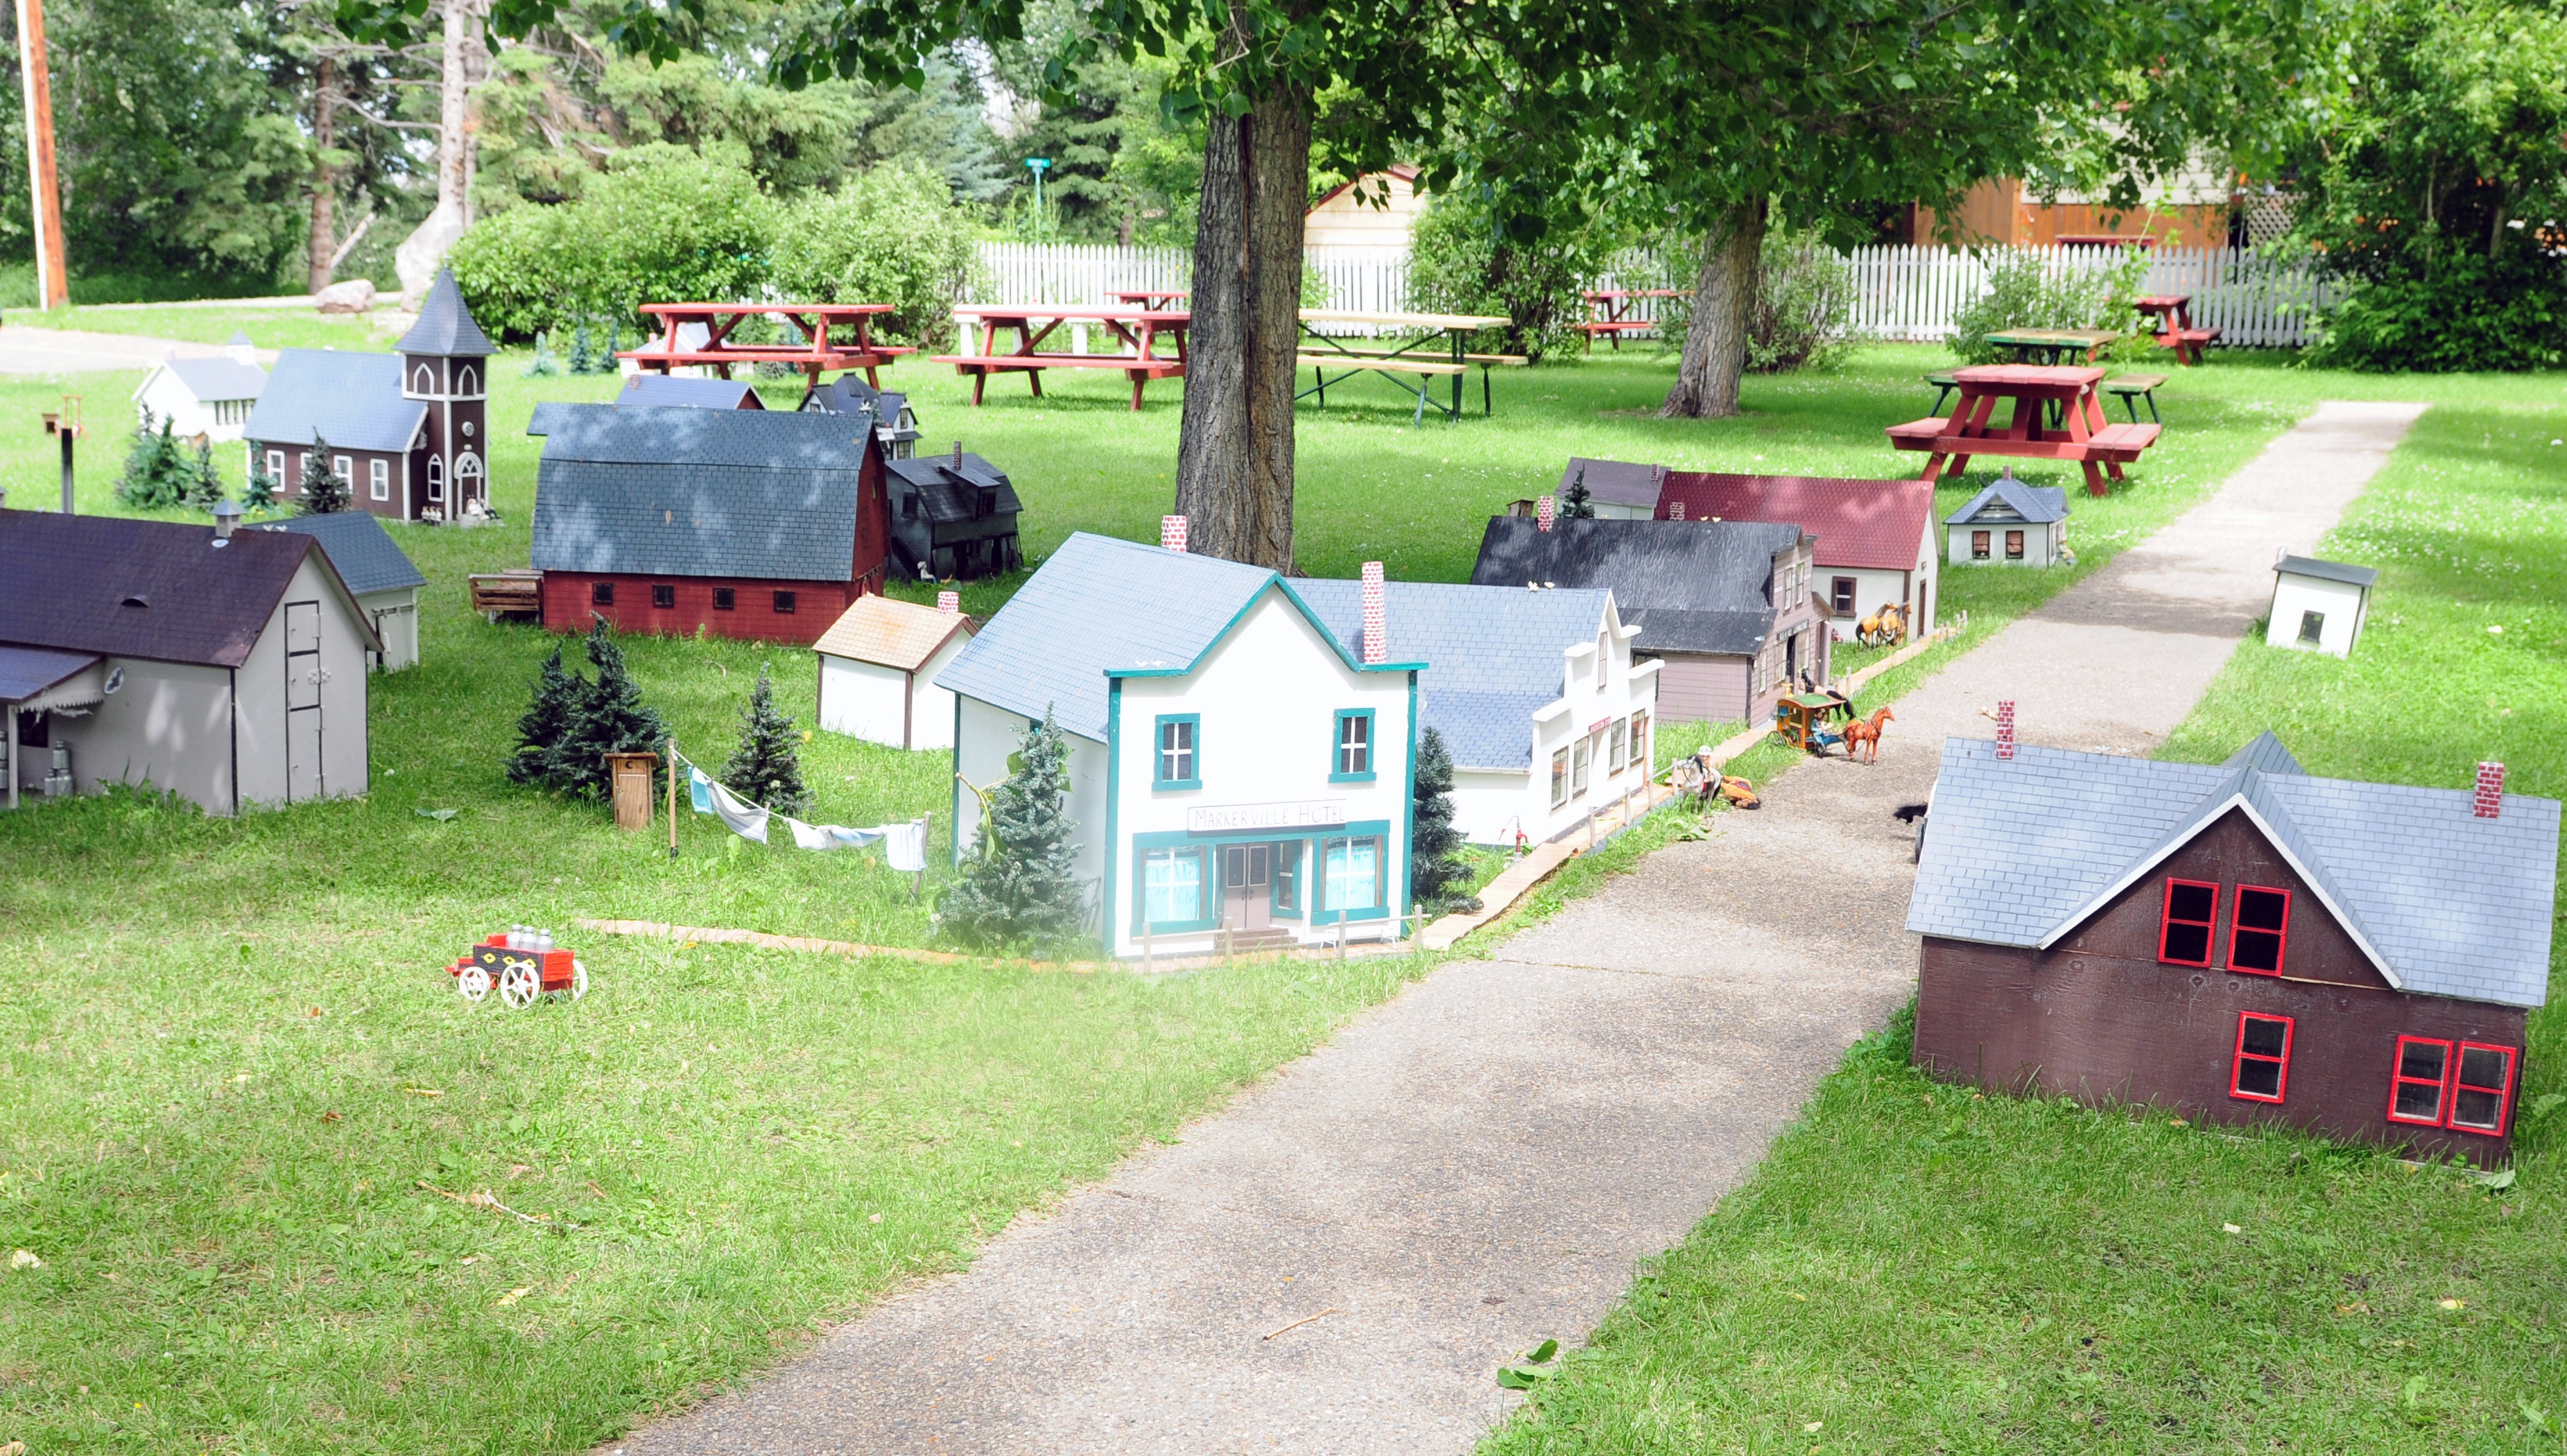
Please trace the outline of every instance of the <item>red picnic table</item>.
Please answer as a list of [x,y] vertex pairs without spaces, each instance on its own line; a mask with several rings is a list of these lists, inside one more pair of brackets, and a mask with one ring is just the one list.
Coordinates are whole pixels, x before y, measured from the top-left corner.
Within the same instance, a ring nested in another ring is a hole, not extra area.
[[1190,296],[1186,290],[1146,289],[1113,292],[1112,296],[1118,303],[1148,311],[1162,311],[1173,310]]
[[[2161,425],[2111,425],[2104,416],[2097,387],[2108,371],[2090,367],[1995,365],[1954,370],[1956,400],[1950,417],[1931,417],[1886,429],[1895,448],[1931,452],[1922,478],[1931,482],[1941,474],[1948,457],[1953,474],[1964,472],[1973,454],[2072,460],[2081,463],[2091,494],[2107,493],[2103,470],[2123,480],[2122,464],[2135,461],[2161,435]],[[1999,401],[2013,402],[2009,420],[2001,429],[1991,420]]]
[[[780,362],[804,373],[810,388],[816,389],[823,372],[862,369],[869,383],[879,386],[876,370],[915,349],[875,344],[869,338],[869,319],[895,311],[891,304],[671,303],[643,305],[641,311],[660,320],[663,334],[657,343],[618,354],[646,370],[663,373],[680,366],[712,366],[721,379],[729,379],[732,366]],[[746,320],[761,316],[783,317],[802,335],[804,343],[744,344],[728,337]],[[691,326],[707,330],[702,343],[682,343],[681,332]]]
[[[1145,384],[1150,380],[1185,376],[1185,335],[1191,316],[1189,311],[1129,307],[1067,307],[1055,305],[968,305],[955,309],[957,319],[977,322],[982,331],[979,353],[934,357],[934,362],[949,363],[974,380],[973,405],[981,406],[988,377],[999,373],[1025,373],[1034,397],[1041,397],[1040,372],[1048,368],[1113,369],[1125,373],[1132,386],[1132,411],[1141,410]],[[1039,350],[1038,345],[1063,323],[1099,323],[1126,346],[1130,352],[1101,355]],[[1016,347],[1001,352],[996,345],[1001,332],[1013,332]],[[1163,337],[1175,347],[1173,359],[1156,352]]]
[[2157,337],[2160,342],[2173,350],[2179,363],[2186,366],[2198,364],[2200,347],[2218,339],[2223,331],[2217,328],[2195,328],[2189,316],[2190,295],[2143,295],[2133,302],[2139,312],[2159,321]]
[[1621,334],[1647,332],[1660,328],[1656,320],[1629,317],[1629,310],[1641,300],[1686,297],[1687,291],[1674,289],[1591,290],[1582,294],[1594,316],[1575,327],[1585,336],[1584,347],[1590,354],[1593,339],[1599,335],[1608,336],[1616,352]]

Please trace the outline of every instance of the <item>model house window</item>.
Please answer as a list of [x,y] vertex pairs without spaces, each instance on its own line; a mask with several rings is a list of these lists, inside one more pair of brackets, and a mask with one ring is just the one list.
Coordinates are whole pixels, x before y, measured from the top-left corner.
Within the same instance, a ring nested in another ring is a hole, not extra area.
[[355,478],[350,457],[345,455],[334,455],[332,462],[333,471],[343,480],[352,484]]
[[[479,392],[477,373],[469,366],[465,366],[460,372],[457,379],[457,395],[464,397],[476,396]],[[469,434],[469,422],[465,422],[465,431]]]
[[2294,1024],[2292,1018],[2246,1013],[2240,1016],[2232,1069],[2231,1096],[2241,1099],[2277,1103],[2284,1101],[2289,1054]]
[[1298,881],[1301,864],[1301,850],[1298,842],[1287,842],[1277,846],[1273,887],[1273,907],[1277,913],[1297,914],[1300,907]]
[[1973,560],[1986,560],[1990,558],[1991,550],[1991,532],[1987,530],[1973,530],[1970,534],[1970,555]]
[[1370,780],[1375,776],[1372,756],[1374,717],[1372,710],[1346,710],[1335,713],[1331,781]]
[[2165,883],[2164,903],[2161,922],[2160,961],[2172,964],[2198,966],[2209,965],[2218,896],[2217,885],[2169,878]]
[[719,611],[730,611],[735,609],[736,598],[735,588],[720,587],[713,590],[713,609]]
[[427,462],[427,494],[430,501],[441,501],[444,497],[444,478],[442,458],[431,453]]
[[2232,912],[2229,969],[2254,974],[2277,975],[2281,973],[2291,896],[2287,890],[2241,885],[2236,887]]
[[1200,847],[1177,847],[1147,851],[1144,856],[1142,917],[1146,925],[1180,925],[1207,921],[1204,890],[1206,851]]
[[428,367],[423,363],[415,372],[413,393],[423,396],[429,396],[435,393],[433,378]]
[[2321,642],[2325,617],[2323,613],[2314,611],[2304,611],[2301,618],[2298,635],[2298,642],[2315,645]]
[[2450,1101],[2449,1125],[2456,1129],[2495,1134],[2503,1132],[2511,1089],[2514,1049],[2466,1042],[2460,1045]]
[[1626,766],[1626,750],[1628,726],[1627,722],[1617,720],[1608,728],[1608,773],[1617,774]]
[[1582,795],[1588,790],[1593,740],[1592,736],[1581,736],[1572,744],[1571,755],[1570,789],[1572,797]]
[[2446,1076],[2449,1069],[2451,1042],[2402,1036],[2398,1039],[2393,1070],[2393,1094],[2388,1116],[2394,1122],[2439,1125],[2442,1120]]
[[371,498],[378,501],[389,500],[389,462],[382,459],[375,459],[369,462],[370,490]]
[[1629,734],[1626,763],[1640,765],[1646,772],[1651,762],[1647,735],[1649,716],[1646,712],[1634,713],[1629,722]]
[[1850,616],[1855,613],[1857,583],[1855,577],[1833,577],[1830,597],[1832,614],[1839,616]]
[[2023,560],[2025,555],[2025,533],[2021,530],[2008,530],[2006,534],[2006,557],[2010,560]]
[[772,610],[775,614],[788,615],[796,612],[796,593],[792,591],[779,591],[772,592]]
[[903,518],[913,520],[918,519],[920,512],[920,498],[917,493],[911,492],[903,496]]
[[655,584],[652,588],[652,604],[655,609],[674,609],[676,605],[676,594],[674,584]]
[[1556,809],[1566,804],[1569,797],[1569,750],[1565,747],[1558,750],[1552,755],[1550,805]]
[[267,473],[281,482],[284,476],[286,465],[285,453],[280,450],[268,450],[265,457]]
[[1156,787],[1199,787],[1198,752],[1199,715],[1159,717],[1156,721],[1156,761],[1154,779]]
[[592,605],[601,606],[613,606],[615,599],[615,584],[610,581],[600,581],[592,583],[591,594]]
[[1376,837],[1323,839],[1322,843],[1322,910],[1342,912],[1379,908],[1383,902],[1382,871],[1383,867],[1382,840]]
[[1596,644],[1596,653],[1594,667],[1593,686],[1596,691],[1603,691],[1606,687],[1610,660],[1609,641],[1607,634],[1599,632]]

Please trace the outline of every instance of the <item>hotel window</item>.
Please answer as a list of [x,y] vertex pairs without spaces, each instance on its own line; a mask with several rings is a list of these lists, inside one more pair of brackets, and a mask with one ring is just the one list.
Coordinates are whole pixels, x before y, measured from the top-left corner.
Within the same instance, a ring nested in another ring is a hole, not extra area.
[[2241,1099],[2277,1103],[2284,1101],[2294,1020],[2290,1018],[2245,1013],[2240,1016],[2232,1068],[2231,1096]]
[[1322,841],[1321,890],[1321,911],[1341,913],[1380,908],[1384,902],[1382,840],[1376,837],[1326,839]]
[[1206,850],[1202,847],[1183,846],[1148,851],[1144,854],[1141,916],[1145,927],[1201,924],[1208,920],[1205,891]]
[[369,462],[370,494],[372,499],[381,501],[390,500],[389,479],[389,462],[382,459],[375,459]]
[[713,590],[713,609],[719,611],[730,611],[735,609],[736,597],[735,588],[720,587]]
[[1832,614],[1838,616],[1851,616],[1855,614],[1857,583],[1856,578],[1840,576],[1832,579],[1830,600]]
[[2460,1044],[2451,1097],[2448,1125],[2455,1129],[2492,1134],[2503,1133],[2511,1090],[2514,1049],[2466,1042]]
[[2025,556],[2025,532],[2018,529],[2006,531],[2006,557],[2010,560],[2022,560]]
[[1342,710],[1334,714],[1333,752],[1330,781],[1369,781],[1376,777],[1373,766],[1373,738],[1374,715],[1371,710]]
[[1571,748],[1570,792],[1572,797],[1582,795],[1588,790],[1593,740],[1591,734],[1577,738]]
[[655,584],[652,588],[652,604],[654,608],[663,610],[674,609],[676,605],[676,594],[674,584]]
[[2192,966],[2209,966],[2218,895],[2217,885],[2169,878],[2165,883],[2160,939],[2160,960],[2165,963]]
[[1627,721],[1617,720],[1608,728],[1608,774],[1619,774],[1626,765],[1626,752],[1628,726]]
[[1550,801],[1551,807],[1556,809],[1565,805],[1568,800],[1569,750],[1565,747],[1555,751],[1552,757]]
[[1199,715],[1158,717],[1155,728],[1156,749],[1154,786],[1162,788],[1192,788],[1201,786],[1198,764]]
[[2391,1122],[2439,1126],[2443,1119],[2445,1083],[2449,1069],[2451,1042],[2403,1036],[2397,1041],[2393,1066],[2393,1088],[2388,1117]]
[[2281,974],[2291,897],[2287,890],[2241,885],[2235,887],[2228,968],[2232,971],[2275,976]]
[[1273,908],[1278,913],[1298,915],[1300,907],[1299,884],[1302,855],[1301,841],[1286,841],[1276,846],[1274,863]]
[[611,581],[592,582],[591,595],[592,606],[613,606],[615,599],[615,584]]
[[1973,530],[1970,534],[1970,555],[1973,560],[1986,560],[1990,558],[1991,532],[1987,530]]
[[779,590],[772,593],[772,611],[780,616],[794,614],[796,610],[796,592]]

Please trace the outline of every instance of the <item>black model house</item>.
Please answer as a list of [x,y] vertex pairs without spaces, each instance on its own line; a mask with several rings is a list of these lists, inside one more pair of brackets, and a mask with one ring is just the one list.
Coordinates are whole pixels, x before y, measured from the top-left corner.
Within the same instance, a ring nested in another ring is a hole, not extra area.
[[887,459],[904,459],[912,457],[920,433],[917,417],[904,394],[879,390],[852,371],[807,392],[798,409],[807,413],[868,416],[873,421]]
[[974,579],[1015,570],[1022,563],[1017,534],[1018,498],[1006,475],[981,456],[963,451],[959,445],[949,454],[888,460],[892,552],[895,568],[907,576],[943,579]]

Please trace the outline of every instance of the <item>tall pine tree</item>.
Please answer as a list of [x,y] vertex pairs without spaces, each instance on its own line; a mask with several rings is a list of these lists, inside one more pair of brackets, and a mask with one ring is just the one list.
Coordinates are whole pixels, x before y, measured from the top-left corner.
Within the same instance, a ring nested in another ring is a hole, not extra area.
[[331,452],[326,440],[316,436],[302,482],[302,491],[295,501],[298,515],[315,515],[345,511],[352,506],[350,482],[335,469]]
[[551,779],[555,752],[568,730],[588,683],[564,669],[561,649],[558,643],[541,667],[532,703],[518,725],[519,745],[507,763],[507,775],[513,781],[524,784],[548,783]]
[[1590,492],[1583,480],[1582,466],[1562,494],[1559,513],[1562,518],[1593,518],[1595,514]]
[[669,732],[661,718],[646,705],[601,615],[586,642],[586,653],[598,676],[575,693],[575,716],[551,754],[550,782],[566,791],[594,798],[606,798],[612,786],[603,754],[614,751],[660,751],[668,744]]
[[720,773],[722,784],[749,801],[782,813],[798,813],[808,809],[809,793],[799,769],[793,721],[775,710],[767,668],[763,664],[748,704],[742,709],[740,741]]
[[940,901],[935,920],[938,935],[973,949],[1058,946],[1078,934],[1087,919],[1086,893],[1072,873],[1077,847],[1070,837],[1075,826],[1067,813],[1069,748],[1049,710],[1041,726],[1029,727],[1010,762],[1012,774],[986,795],[987,810],[979,846]]
[[1469,879],[1470,867],[1460,853],[1465,837],[1452,823],[1453,762],[1439,730],[1429,726],[1421,736],[1412,791],[1410,880],[1412,895],[1422,916],[1433,917],[1455,908],[1465,908],[1473,900],[1461,888]]

